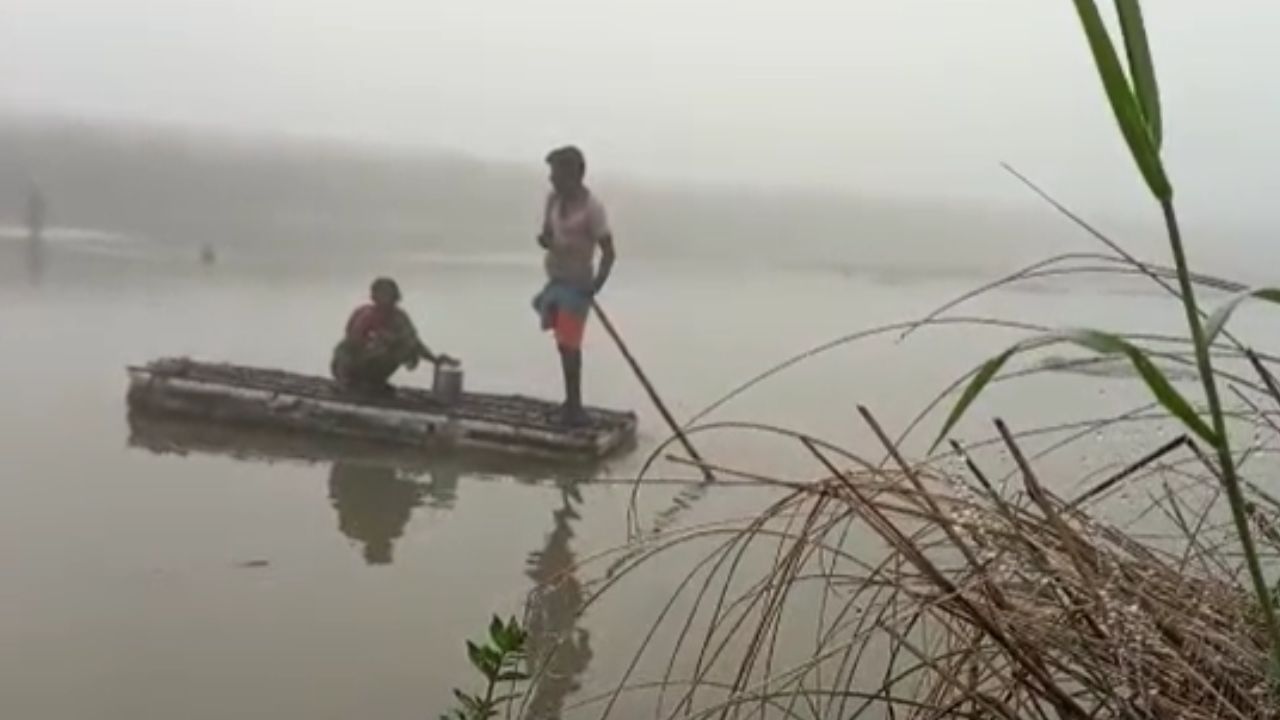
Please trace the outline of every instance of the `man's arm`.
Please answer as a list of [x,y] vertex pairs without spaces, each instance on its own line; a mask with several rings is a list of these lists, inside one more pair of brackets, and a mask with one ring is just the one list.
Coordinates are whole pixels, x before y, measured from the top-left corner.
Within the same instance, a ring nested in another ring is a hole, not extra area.
[[601,252],[601,259],[593,285],[593,292],[598,293],[603,289],[612,271],[616,258],[616,251],[612,234],[603,236],[599,241]]
[[419,339],[416,342],[418,354],[424,359],[433,364],[437,364],[441,358],[434,353]]
[[411,338],[418,356],[426,360],[434,365],[444,364],[449,365],[455,365],[459,362],[447,354],[433,352],[421,339],[416,329],[408,315],[404,312],[403,317],[404,326],[406,330]]
[[437,362],[436,355],[422,342],[415,325],[407,313],[397,308],[397,334],[411,345],[415,355],[410,366],[411,370],[419,357],[425,359],[433,364]]
[[447,354],[443,353],[434,353],[424,344],[419,339],[418,344],[420,356],[434,365],[458,365],[459,361]]
[[544,205],[544,212],[541,230],[537,238],[537,242],[543,249],[549,249],[551,236],[550,215],[555,196],[554,193],[549,195]]
[[610,275],[616,260],[616,253],[614,239],[606,212],[603,205],[592,195],[589,199],[588,216],[589,227],[593,237],[596,238],[601,251],[601,258],[592,289],[593,293],[598,293],[603,289]]

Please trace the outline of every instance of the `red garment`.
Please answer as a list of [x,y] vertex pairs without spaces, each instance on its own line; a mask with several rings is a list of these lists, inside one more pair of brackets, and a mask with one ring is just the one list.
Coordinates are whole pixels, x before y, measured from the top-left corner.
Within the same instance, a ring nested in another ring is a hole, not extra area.
[[584,336],[587,317],[574,314],[558,308],[554,313],[552,328],[557,345],[566,349],[577,350],[581,349]]
[[356,309],[352,314],[347,325],[347,338],[359,341],[366,341],[376,334],[384,331],[389,330],[394,313],[383,311],[373,304],[366,304]]

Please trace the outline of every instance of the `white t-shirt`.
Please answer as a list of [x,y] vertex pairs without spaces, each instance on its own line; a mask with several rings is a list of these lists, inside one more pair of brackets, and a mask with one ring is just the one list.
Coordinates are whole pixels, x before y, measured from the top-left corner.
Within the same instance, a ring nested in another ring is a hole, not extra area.
[[561,213],[560,200],[553,193],[548,199],[545,208],[544,228],[549,238],[544,264],[549,279],[563,282],[586,289],[591,287],[595,276],[595,251],[600,242],[611,234],[605,209],[592,193],[588,191],[585,200],[577,205],[566,214]]

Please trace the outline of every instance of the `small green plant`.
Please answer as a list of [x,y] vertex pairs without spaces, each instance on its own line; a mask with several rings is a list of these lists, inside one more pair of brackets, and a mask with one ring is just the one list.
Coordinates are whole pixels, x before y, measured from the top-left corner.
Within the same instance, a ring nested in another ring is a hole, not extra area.
[[[527,639],[527,632],[513,616],[505,623],[495,615],[491,620],[487,638],[479,643],[468,641],[466,645],[469,661],[486,682],[483,692],[478,694],[470,694],[458,688],[453,689],[459,705],[441,715],[441,720],[486,720],[496,716],[502,706],[520,695],[516,691],[518,684],[529,679],[526,664],[525,648]],[[499,695],[498,690],[501,683],[510,683],[511,687],[509,692]]]

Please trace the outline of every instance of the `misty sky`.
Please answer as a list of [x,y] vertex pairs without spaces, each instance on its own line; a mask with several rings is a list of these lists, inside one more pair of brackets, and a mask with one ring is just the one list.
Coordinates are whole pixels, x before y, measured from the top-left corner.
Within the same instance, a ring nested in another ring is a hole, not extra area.
[[[0,0],[0,106],[10,111],[87,115],[447,148],[481,156],[537,163],[546,147],[570,140],[583,144],[600,172],[715,182],[794,185],[875,193],[988,198],[1026,204],[1029,198],[997,169],[998,161],[1010,160],[1076,203],[1119,212],[1149,212],[1099,90],[1070,1],[1062,0],[367,0]],[[1273,78],[1280,64],[1280,4],[1274,0],[1159,0],[1145,3],[1166,102],[1168,162],[1191,215],[1257,226],[1267,218],[1279,155],[1280,93]]]

